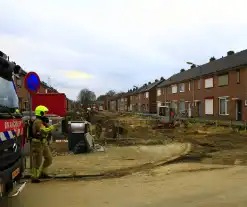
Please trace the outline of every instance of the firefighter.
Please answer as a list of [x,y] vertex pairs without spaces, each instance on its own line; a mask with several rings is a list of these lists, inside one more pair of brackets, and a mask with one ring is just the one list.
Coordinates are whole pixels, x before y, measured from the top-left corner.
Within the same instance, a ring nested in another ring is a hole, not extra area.
[[[48,134],[60,125],[60,123],[54,125],[48,126],[47,123],[47,119],[44,115],[48,112],[48,108],[44,106],[41,105],[36,107],[35,112],[36,118],[33,123],[32,125],[32,129],[33,137],[31,142],[32,158],[33,162],[32,171],[32,183],[38,183],[40,182],[39,178],[49,178],[48,174],[47,173],[47,169],[52,163],[52,155],[50,149],[48,145],[47,138]],[[42,159],[44,155],[44,162],[42,166]]]

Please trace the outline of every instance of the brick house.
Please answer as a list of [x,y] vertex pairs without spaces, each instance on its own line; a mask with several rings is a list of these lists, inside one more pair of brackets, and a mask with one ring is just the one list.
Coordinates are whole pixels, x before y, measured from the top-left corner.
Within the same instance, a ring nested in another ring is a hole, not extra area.
[[117,94],[113,96],[108,99],[109,105],[109,110],[114,112],[117,111],[118,111],[118,94]]
[[66,99],[66,108],[67,106],[66,110],[69,111],[70,111],[74,108],[73,101],[67,98]]
[[[29,104],[29,98],[28,91],[25,89],[24,82],[25,75],[28,73],[22,70],[19,75],[19,78],[15,77],[14,80],[16,86],[18,98],[19,98],[19,108],[23,111],[29,110],[30,105]],[[58,93],[58,91],[57,90],[53,88],[48,86],[45,82],[41,81],[40,88],[38,93]]]
[[117,104],[118,108],[117,106],[117,111],[121,112],[125,111],[125,99],[124,94],[126,93],[119,93],[117,96]]
[[26,72],[22,70],[19,75],[19,78],[15,77],[14,76],[14,80],[16,87],[17,93],[19,101],[19,107],[22,111],[29,110],[29,103],[28,99],[29,101],[28,93],[24,86],[24,78],[26,74]]
[[161,78],[160,80],[156,79],[153,83],[149,82],[148,84],[144,84],[144,86],[138,91],[140,99],[139,98],[140,108],[140,112],[151,113],[157,113],[157,100],[156,89],[157,85],[159,85],[165,79]]
[[138,88],[137,87],[132,89],[132,94],[130,96],[130,111],[135,112],[140,112],[141,110],[141,102],[140,104],[141,94],[139,92],[143,89],[143,85],[142,87]]
[[173,108],[178,113],[186,111],[190,117],[200,117],[208,119],[237,120],[246,120],[247,116],[247,82],[243,80],[247,75],[247,50],[245,50],[235,54],[232,52],[228,52],[227,56],[216,60],[211,59],[208,63],[200,66],[192,67],[186,71],[181,72],[172,76],[168,79],[164,81],[157,86],[157,106],[167,105]]
[[129,90],[121,96],[124,98],[124,111],[126,112],[131,111],[130,102],[130,98],[133,93],[132,89],[130,90]]
[[139,88],[135,88],[131,91],[130,98],[130,111],[136,112],[155,113],[156,113],[157,109],[157,104],[156,87],[165,79],[161,78],[161,80],[157,80],[157,78],[153,83],[149,82],[150,83],[145,84]]

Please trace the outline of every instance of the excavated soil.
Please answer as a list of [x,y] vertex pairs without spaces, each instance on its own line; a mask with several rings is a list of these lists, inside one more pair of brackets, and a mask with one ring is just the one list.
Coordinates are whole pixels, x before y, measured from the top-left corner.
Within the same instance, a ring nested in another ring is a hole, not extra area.
[[243,165],[247,165],[247,133],[243,130],[239,131],[230,127],[216,127],[212,125],[197,123],[189,124],[189,128],[184,128],[184,126],[179,126],[174,129],[154,129],[155,121],[147,117],[143,117],[130,115],[116,115],[112,116],[108,114],[107,119],[113,119],[120,123],[121,121],[123,128],[124,126],[129,133],[114,140],[109,140],[106,142],[122,146],[131,145],[147,145],[166,144],[176,142],[188,142],[192,144],[192,151],[179,161],[199,162],[211,164],[216,164],[233,165],[231,164]]

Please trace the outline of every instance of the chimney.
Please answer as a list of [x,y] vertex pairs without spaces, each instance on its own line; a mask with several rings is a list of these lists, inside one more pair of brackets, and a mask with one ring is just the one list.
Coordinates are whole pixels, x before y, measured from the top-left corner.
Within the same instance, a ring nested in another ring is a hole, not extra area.
[[216,59],[214,56],[210,58],[209,62],[215,61]]
[[228,56],[235,54],[235,52],[233,51],[228,51],[227,53],[227,57]]
[[196,67],[195,63],[194,65],[193,63],[191,66],[191,69]]

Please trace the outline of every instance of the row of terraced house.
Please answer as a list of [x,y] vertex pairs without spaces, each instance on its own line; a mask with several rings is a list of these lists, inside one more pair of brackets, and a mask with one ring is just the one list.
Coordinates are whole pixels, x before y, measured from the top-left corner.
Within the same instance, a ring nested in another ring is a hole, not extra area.
[[198,117],[207,119],[232,120],[246,120],[247,116],[247,50],[236,53],[229,51],[226,56],[218,59],[211,58],[208,63],[199,66],[192,64],[190,69],[186,70],[182,70],[178,73],[166,79],[162,78],[153,82],[150,82],[138,88],[134,88],[124,93],[117,94],[114,96],[108,99],[107,106],[108,110],[115,111],[123,111],[149,113],[159,113],[159,106],[167,106],[173,108],[176,113],[186,112],[187,116],[192,117]]
[[[21,111],[25,111],[29,110],[28,93],[28,92],[24,86],[24,78],[27,73],[26,72],[22,70],[20,74],[19,78],[15,77],[15,83],[17,91],[17,93],[19,100],[19,107]],[[47,85],[45,82],[41,81],[40,89],[39,89],[38,93],[59,93],[57,90],[52,87]],[[72,109],[73,105],[73,101],[67,98],[67,111],[69,111]]]

